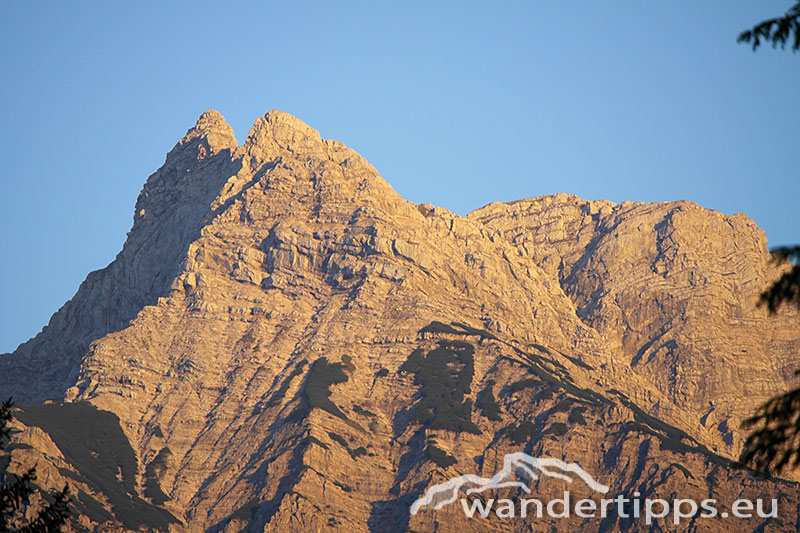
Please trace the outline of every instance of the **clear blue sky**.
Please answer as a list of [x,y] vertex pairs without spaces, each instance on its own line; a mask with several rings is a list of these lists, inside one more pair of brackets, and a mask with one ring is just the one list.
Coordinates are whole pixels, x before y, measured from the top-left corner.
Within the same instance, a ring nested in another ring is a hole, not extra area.
[[89,271],[104,267],[114,258],[131,226],[135,199],[147,176],[163,163],[164,155],[207,108],[222,111],[242,142],[255,118],[274,108],[292,113],[329,137],[338,138],[367,157],[400,194],[415,202],[431,202],[462,214],[495,200],[505,201],[564,191],[589,199],[657,201],[687,199],[726,213],[745,212],[765,230],[772,245],[799,241],[800,55],[765,47],[755,53],[734,41],[739,31],[771,16],[782,14],[793,1],[739,0],[644,2],[638,0],[554,2],[528,0],[496,2],[78,2],[1,2],[0,7],[0,94],[3,124],[0,134],[2,290],[0,305],[0,352],[8,351],[40,330],[54,311],[70,298]]

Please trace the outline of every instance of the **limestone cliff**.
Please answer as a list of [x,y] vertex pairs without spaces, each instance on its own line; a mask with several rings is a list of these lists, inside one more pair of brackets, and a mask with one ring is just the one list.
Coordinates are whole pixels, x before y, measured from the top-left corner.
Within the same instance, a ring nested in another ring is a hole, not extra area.
[[[467,520],[457,506],[410,516],[408,507],[430,485],[461,473],[493,475],[508,452],[519,451],[577,462],[617,493],[639,491],[657,497],[681,491],[682,498],[781,497],[781,518],[746,522],[748,530],[789,531],[798,520],[799,486],[788,481],[760,479],[733,464],[741,449],[739,421],[769,396],[789,386],[800,342],[797,312],[785,311],[775,319],[754,304],[759,293],[779,272],[769,262],[764,235],[745,215],[726,216],[686,202],[656,204],[588,202],[566,194],[488,206],[462,218],[442,208],[405,202],[359,154],[277,110],[258,119],[241,147],[220,114],[209,110],[168,155],[164,165],[148,179],[137,202],[133,227],[120,254],[106,269],[92,273],[41,333],[0,360],[0,391],[28,404],[18,414],[20,429],[4,461],[11,471],[35,462],[50,485],[66,480],[75,486],[82,527],[96,530],[281,531],[444,531],[525,530],[531,524]],[[644,524],[614,516],[591,523],[576,519],[544,522],[562,530],[647,530]],[[742,524],[723,519],[694,523],[695,530],[724,531]],[[664,521],[663,530],[684,530]]]

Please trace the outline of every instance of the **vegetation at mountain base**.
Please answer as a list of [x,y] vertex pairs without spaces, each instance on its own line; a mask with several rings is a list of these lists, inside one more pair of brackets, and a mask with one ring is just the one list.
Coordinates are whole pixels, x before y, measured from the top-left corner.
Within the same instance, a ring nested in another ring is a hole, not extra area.
[[[773,397],[759,408],[754,415],[744,420],[742,426],[753,431],[747,437],[740,460],[763,473],[778,475],[787,468],[794,469],[800,465],[800,386],[783,394]],[[760,305],[767,305],[771,315],[775,313],[782,304],[795,305],[800,308],[800,264],[796,263],[761,295]],[[800,261],[800,246],[778,248],[772,252],[777,263],[784,263],[790,260]],[[800,2],[795,8],[800,9]],[[800,369],[795,374],[800,375]]]
[[[22,533],[47,532],[59,532],[67,522],[71,514],[69,508],[71,499],[69,495],[69,486],[65,485],[61,491],[50,493],[43,492],[34,485],[36,478],[36,467],[31,467],[21,475],[10,473],[3,473],[3,482],[0,486],[0,531],[14,531]],[[0,450],[4,447],[11,434],[8,424],[12,419],[13,402],[10,397],[0,405]],[[38,491],[45,503],[36,513],[36,518],[23,525],[17,525],[21,519],[20,512],[25,504],[29,503],[30,498]]]
[[[800,386],[783,394],[773,397],[742,423],[743,428],[752,430],[746,440],[740,460],[765,474],[780,474],[785,468],[796,469],[800,463]],[[788,42],[793,52],[800,50],[800,0],[782,16],[766,20],[739,35],[737,42],[751,43],[754,51],[765,41],[785,49]],[[761,295],[759,305],[766,305],[771,313],[775,313],[782,303],[794,304],[800,309],[800,246],[785,246],[772,251],[774,260],[780,264],[794,259],[794,264]]]
[[760,301],[760,305],[766,304],[771,313],[775,313],[780,305],[784,303],[794,304],[800,309],[800,246],[795,246],[791,247],[784,247],[778,248],[772,251],[774,261],[780,264],[783,264],[791,260],[796,261],[787,272],[786,272],[761,295]]
[[800,465],[800,388],[796,388],[788,392],[772,398],[758,409],[756,413],[742,422],[745,428],[757,428],[748,437],[741,457],[741,461],[764,473],[779,474],[787,467],[793,469]]

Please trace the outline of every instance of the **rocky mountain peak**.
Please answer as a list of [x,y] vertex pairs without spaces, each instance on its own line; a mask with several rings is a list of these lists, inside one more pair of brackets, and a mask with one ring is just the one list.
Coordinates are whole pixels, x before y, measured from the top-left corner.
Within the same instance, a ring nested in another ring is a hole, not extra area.
[[330,142],[323,141],[318,131],[314,129],[290,114],[276,110],[272,110],[255,121],[242,148],[243,153],[260,161],[272,159],[282,152],[303,153],[309,156],[326,157],[327,146]]
[[215,110],[207,110],[198,117],[196,125],[190,131],[196,130],[199,131],[222,130],[228,130],[232,133],[232,128],[227,123],[221,113]]
[[[463,472],[494,476],[506,454],[520,452],[575,461],[617,492],[644,485],[657,496],[676,492],[695,499],[782,494],[786,524],[798,524],[798,485],[755,478],[731,466],[741,449],[739,422],[772,394],[789,386],[800,345],[796,312],[772,318],[753,304],[758,292],[780,273],[770,264],[763,233],[743,215],[727,216],[692,204],[589,201],[563,194],[488,205],[463,218],[435,205],[407,203],[359,154],[288,114],[273,110],[258,119],[241,147],[220,113],[207,110],[144,184],[126,245],[111,265],[91,274],[40,335],[0,360],[0,390],[25,404],[50,399],[58,403],[24,408],[9,465],[38,464],[43,479],[73,482],[89,530],[151,530],[274,531],[486,531],[486,522],[465,523],[457,508],[410,517],[409,505],[429,485]],[[93,441],[91,432],[64,433],[61,423],[76,419],[114,437],[114,447]],[[599,530],[639,530],[613,517]],[[715,522],[709,531],[733,530],[731,523]]]
[[187,149],[196,148],[199,152],[197,158],[202,159],[226,149],[234,150],[238,145],[232,128],[217,110],[207,110],[199,116],[196,123],[177,144],[170,155],[177,151],[182,152]]

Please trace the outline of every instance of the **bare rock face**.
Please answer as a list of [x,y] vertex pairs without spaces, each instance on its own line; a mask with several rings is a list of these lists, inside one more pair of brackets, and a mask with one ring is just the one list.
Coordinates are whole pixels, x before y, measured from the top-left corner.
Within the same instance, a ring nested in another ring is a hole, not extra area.
[[621,362],[658,389],[667,399],[651,403],[652,412],[689,429],[698,423],[712,434],[703,440],[730,456],[741,447],[739,422],[752,412],[753,401],[758,404],[782,389],[796,369],[798,315],[790,310],[772,318],[757,304],[760,293],[780,274],[769,261],[764,233],[742,213],[729,217],[685,201],[658,204],[587,202],[573,196],[560,195],[504,204],[491,204],[469,215],[499,232],[558,279],[566,294],[573,300],[579,319],[603,335]]
[[[431,485],[467,472],[489,477],[502,467],[505,453],[520,452],[578,463],[617,494],[639,492],[650,497],[713,498],[729,504],[739,498],[780,498],[780,518],[746,520],[746,530],[788,531],[797,523],[800,493],[795,482],[760,479],[733,464],[741,449],[740,421],[769,396],[788,388],[800,342],[796,311],[770,317],[755,305],[758,295],[779,273],[769,262],[764,235],[745,215],[726,216],[686,202],[656,204],[587,202],[566,194],[487,206],[463,218],[441,208],[404,201],[359,154],[279,110],[258,119],[241,147],[220,114],[209,110],[167,156],[164,166],[149,178],[137,202],[134,224],[122,251],[108,268],[92,273],[41,333],[0,360],[0,391],[30,404],[17,413],[19,427],[6,462],[11,471],[36,462],[54,486],[65,479],[76,488],[81,527],[97,530],[252,531],[456,531],[525,530],[529,522],[467,519],[458,504],[410,516],[410,506]],[[565,530],[650,530],[650,525],[615,514],[602,519],[540,519],[537,523]],[[696,531],[728,531],[743,523],[719,519],[693,523]],[[673,525],[669,516],[658,523],[663,530],[685,531],[688,523]],[[92,427],[93,432],[69,431],[70,427]],[[560,489],[539,483],[541,493]]]
[[211,205],[228,176],[236,172],[240,164],[231,158],[231,150],[237,146],[232,130],[218,112],[208,111],[199,118],[196,126],[170,151],[163,166],[149,178],[136,203],[133,227],[122,250],[115,260],[106,268],[89,274],[74,297],[57,312],[40,334],[18,347],[12,357],[0,357],[0,372],[3,376],[2,387],[11,391],[18,402],[37,402],[50,399],[62,399],[67,388],[75,383],[82,358],[91,343],[109,333],[125,328],[145,306],[156,304],[159,297],[166,296],[174,278],[179,272],[189,244],[197,238],[201,229],[209,217],[213,216]]

